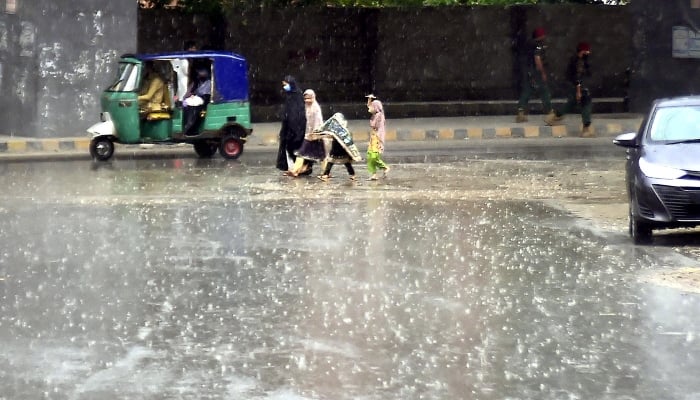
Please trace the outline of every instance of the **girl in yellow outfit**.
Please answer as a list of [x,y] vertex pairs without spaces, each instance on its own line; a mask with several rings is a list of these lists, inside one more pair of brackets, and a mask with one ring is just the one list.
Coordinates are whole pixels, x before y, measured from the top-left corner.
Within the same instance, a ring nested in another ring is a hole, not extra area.
[[367,96],[368,111],[371,113],[370,124],[371,131],[367,154],[367,167],[370,175],[368,180],[377,180],[377,169],[383,169],[383,177],[386,177],[390,169],[382,159],[381,157],[384,151],[385,131],[385,118],[382,103],[372,94]]

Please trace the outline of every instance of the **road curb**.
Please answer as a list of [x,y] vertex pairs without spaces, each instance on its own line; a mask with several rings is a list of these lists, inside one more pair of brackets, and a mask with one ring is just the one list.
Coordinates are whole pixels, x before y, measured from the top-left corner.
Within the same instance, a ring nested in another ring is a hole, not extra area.
[[[581,137],[581,125],[557,125],[551,126],[529,125],[521,126],[448,128],[444,129],[409,129],[387,130],[385,138],[386,142],[401,141],[411,142],[420,141],[430,141],[476,139],[536,138]],[[639,127],[639,122],[632,121],[623,123],[616,123],[592,124],[593,131],[596,136],[610,137],[629,132],[636,132]],[[278,132],[265,132],[257,135],[257,140],[266,145],[271,144],[276,144],[278,140]],[[354,142],[361,143],[369,141],[369,131],[353,131]]]
[[52,153],[69,152],[79,150],[89,151],[90,138],[80,137],[82,138],[37,139],[33,138],[16,138],[0,139],[0,153],[34,153],[38,152],[45,153]]
[[[386,130],[386,142],[418,142],[422,141],[431,142],[474,139],[545,138],[580,137],[581,125],[571,124],[548,126],[523,124],[516,126],[477,127],[470,126],[435,129],[417,129],[403,128]],[[10,155],[35,154],[55,154],[85,151],[89,152],[90,137],[75,137],[48,139],[10,137],[4,138],[0,137],[0,154]],[[614,136],[622,133],[637,131],[639,127],[640,121],[631,119],[627,121],[610,123],[593,123],[592,128],[596,136],[603,137]],[[256,132],[248,139],[248,146],[263,146],[276,145],[278,141],[278,132],[269,130]],[[367,142],[370,134],[368,130],[353,131],[353,136],[358,145]]]

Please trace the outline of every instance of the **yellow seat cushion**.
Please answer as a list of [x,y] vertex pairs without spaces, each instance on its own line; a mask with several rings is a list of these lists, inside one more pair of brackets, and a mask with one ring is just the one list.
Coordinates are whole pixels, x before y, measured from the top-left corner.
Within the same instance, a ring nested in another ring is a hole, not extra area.
[[146,120],[150,121],[163,120],[170,119],[171,117],[170,113],[166,112],[151,112],[146,115]]

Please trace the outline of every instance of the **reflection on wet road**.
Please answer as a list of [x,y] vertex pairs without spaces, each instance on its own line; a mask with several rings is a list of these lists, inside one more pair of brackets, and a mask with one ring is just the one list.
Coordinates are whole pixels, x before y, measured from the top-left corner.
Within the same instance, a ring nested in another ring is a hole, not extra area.
[[688,399],[700,393],[695,374],[700,364],[698,298],[638,281],[641,274],[660,266],[693,262],[662,248],[661,256],[629,244],[624,232],[600,232],[543,202],[492,196],[489,181],[469,182],[458,178],[475,175],[475,164],[450,164],[432,178],[433,166],[398,166],[389,181],[356,185],[346,182],[341,168],[329,185],[314,179],[289,181],[267,168],[247,168],[239,164],[184,165],[119,164],[93,171],[68,162],[48,168],[5,170],[0,183],[9,188],[0,207],[0,396],[9,399],[201,399],[502,399],[506,398],[573,399]]

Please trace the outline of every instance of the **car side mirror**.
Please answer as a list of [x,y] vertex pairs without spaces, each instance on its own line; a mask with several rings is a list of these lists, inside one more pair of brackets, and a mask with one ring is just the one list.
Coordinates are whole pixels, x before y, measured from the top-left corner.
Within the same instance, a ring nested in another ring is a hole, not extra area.
[[623,147],[634,148],[638,147],[637,140],[636,142],[637,132],[632,132],[619,135],[613,139],[613,144]]

